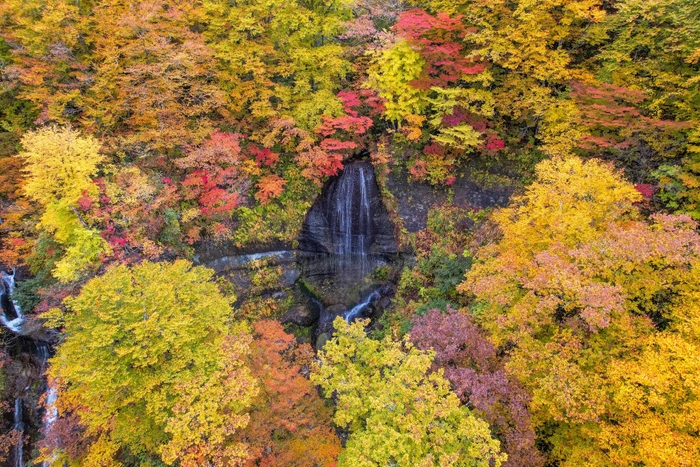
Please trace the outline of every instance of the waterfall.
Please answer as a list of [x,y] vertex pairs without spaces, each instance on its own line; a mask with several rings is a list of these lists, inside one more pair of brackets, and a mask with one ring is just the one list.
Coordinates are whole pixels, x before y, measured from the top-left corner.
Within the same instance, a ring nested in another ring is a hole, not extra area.
[[371,292],[367,298],[347,312],[346,311],[345,318],[346,322],[350,323],[359,316],[361,312],[365,310],[369,305],[380,298],[379,290],[374,290],[376,291]]
[[395,227],[385,206],[382,201],[373,166],[368,161],[356,160],[347,163],[344,168],[337,176],[330,178],[307,214],[298,237],[300,251],[310,253],[327,254],[339,256],[364,256],[375,253],[379,254],[396,253],[398,248],[394,237]]
[[50,358],[51,350],[50,346],[48,343],[41,341],[35,341],[37,351],[36,355],[40,363],[40,371],[43,376],[46,369],[48,360]]
[[335,253],[341,255],[348,255],[352,254],[365,255],[374,239],[370,198],[370,192],[374,183],[373,169],[367,163],[356,162],[347,165],[337,180],[330,201],[333,210],[329,210],[331,232]]
[[15,467],[24,467],[23,458],[23,446],[24,426],[22,414],[22,401],[20,398],[16,398],[15,401],[14,417],[14,421],[13,430],[19,431],[20,435],[17,443],[15,447]]
[[[49,386],[45,403],[46,411],[44,417],[42,430],[45,438],[49,438],[52,427],[58,416],[57,407],[56,409],[55,403],[57,399],[57,392],[53,384]],[[51,464],[51,460],[49,461],[43,462],[42,467],[47,467]],[[52,455],[52,460],[56,455],[55,451]]]
[[[379,301],[387,292],[380,287],[372,292],[384,279],[374,273],[378,267],[389,266],[397,257],[388,257],[399,252],[395,237],[396,228],[383,201],[372,164],[366,160],[348,161],[338,175],[330,178],[306,215],[298,239],[298,249],[304,284],[327,308],[322,307],[313,302],[309,305],[320,309],[318,324],[314,332],[318,349],[333,333],[333,320],[340,316],[348,322],[370,315],[372,304]],[[363,157],[369,154],[357,154]]]
[[21,329],[21,325],[24,319],[19,305],[17,301],[12,299],[15,285],[15,270],[11,276],[3,272],[0,272],[0,303],[2,307],[2,314],[0,317],[2,324],[15,333],[19,333]]
[[57,392],[54,386],[51,385],[47,394],[46,403],[46,414],[44,420],[44,429],[47,436],[53,424],[56,420],[58,415],[57,410],[55,404],[57,397]]
[[[52,427],[58,416],[57,407],[56,409],[55,403],[57,399],[57,391],[52,381],[49,381],[44,401],[45,412],[43,418],[43,425],[42,431],[45,439],[49,437],[51,432]],[[37,341],[36,344],[37,352],[37,356],[41,364],[41,372],[44,373],[46,369],[48,360],[51,355],[51,349],[48,343],[39,341]],[[48,467],[51,461],[42,463],[42,467]]]
[[313,297],[310,298],[310,299],[312,303],[318,310],[319,315],[323,313],[324,309],[323,305],[317,298]]

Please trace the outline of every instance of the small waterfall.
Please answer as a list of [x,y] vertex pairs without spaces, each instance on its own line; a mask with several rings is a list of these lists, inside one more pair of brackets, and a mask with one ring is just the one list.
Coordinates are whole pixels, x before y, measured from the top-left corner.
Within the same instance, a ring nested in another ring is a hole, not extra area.
[[[43,432],[45,438],[49,438],[53,425],[58,417],[57,409],[55,404],[57,399],[57,391],[52,383],[48,389],[45,402],[46,411],[44,416],[42,432]],[[42,463],[42,467],[47,467],[51,464],[51,460]],[[54,452],[52,458],[57,454]]]
[[382,200],[373,167],[368,161],[356,160],[347,163],[341,172],[329,180],[307,214],[298,238],[300,251],[317,254],[327,254],[340,256],[376,254],[393,254],[399,250],[394,237],[395,227]]
[[343,255],[356,254],[365,256],[374,239],[373,234],[372,217],[370,201],[370,191],[374,183],[373,169],[367,163],[357,162],[347,165],[338,179],[330,200],[333,209],[330,220],[331,232],[336,254]]
[[47,436],[54,422],[56,421],[58,414],[55,404],[57,397],[57,392],[54,386],[51,385],[47,394],[46,402],[46,406],[47,410],[44,419],[44,426],[45,432]]
[[[386,294],[378,284],[385,281],[380,274],[373,274],[378,268],[391,265],[399,259],[393,255],[399,252],[395,236],[396,227],[383,201],[372,164],[366,160],[355,160],[347,163],[338,175],[330,178],[307,214],[298,238],[298,249],[304,284],[327,308],[319,306],[320,312],[315,334],[317,349],[332,335],[334,330],[332,324],[335,318],[342,317],[347,323],[370,314],[370,307]],[[358,291],[364,292],[358,298]],[[363,157],[369,154],[357,154]]]
[[313,306],[314,306],[318,309],[318,313],[319,315],[324,312],[324,307],[322,303],[316,298],[315,297],[311,297],[310,300]]
[[15,451],[14,462],[15,467],[24,467],[23,456],[23,449],[24,425],[22,413],[22,401],[20,398],[15,398],[14,421],[13,430],[17,431],[21,434],[15,447]]
[[40,341],[36,341],[37,355],[41,365],[40,370],[42,374],[45,372],[47,362],[50,357],[50,347],[48,343]]
[[2,307],[2,315],[0,316],[0,320],[3,325],[15,333],[19,333],[21,329],[21,325],[24,319],[19,305],[17,301],[12,299],[15,285],[15,271],[13,271],[13,275],[9,275],[3,272],[0,272],[0,303]]
[[379,290],[374,290],[376,291],[371,292],[367,298],[347,312],[346,311],[345,318],[346,322],[350,323],[354,320],[371,304],[380,298],[380,294]]
[[[51,432],[52,427],[58,416],[57,407],[56,409],[55,403],[57,399],[57,391],[53,382],[49,381],[48,387],[45,396],[44,406],[45,410],[41,432],[43,433],[45,439],[49,437]],[[39,341],[36,342],[37,352],[37,356],[41,364],[41,370],[42,374],[46,371],[48,360],[51,355],[51,349],[48,343]],[[48,467],[51,462],[44,462],[41,467]]]

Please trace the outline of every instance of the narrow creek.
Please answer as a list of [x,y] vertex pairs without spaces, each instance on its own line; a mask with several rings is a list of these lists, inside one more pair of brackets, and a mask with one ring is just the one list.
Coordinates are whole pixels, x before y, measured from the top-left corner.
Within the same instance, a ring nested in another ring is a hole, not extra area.
[[[26,381],[19,386],[13,384],[13,391],[15,395],[12,429],[20,433],[19,441],[13,446],[7,465],[14,467],[24,467],[28,454],[26,440],[28,431],[48,433],[57,416],[54,404],[56,397],[55,391],[48,386],[45,374],[52,351],[50,343],[26,334],[23,327],[25,320],[18,302],[12,298],[15,288],[16,270],[11,273],[0,272],[0,281],[2,285],[0,289],[0,303],[2,311],[0,320],[9,332],[10,350],[14,358],[23,367],[19,373],[27,375]],[[40,416],[41,412],[38,403],[37,391],[44,394],[46,413]]]
[[18,334],[20,331],[21,325],[24,319],[22,315],[21,309],[17,301],[12,299],[15,286],[15,281],[16,271],[12,270],[14,272],[10,275],[3,272],[1,277],[2,279],[2,286],[0,298],[3,313],[0,319],[3,325],[13,332]]

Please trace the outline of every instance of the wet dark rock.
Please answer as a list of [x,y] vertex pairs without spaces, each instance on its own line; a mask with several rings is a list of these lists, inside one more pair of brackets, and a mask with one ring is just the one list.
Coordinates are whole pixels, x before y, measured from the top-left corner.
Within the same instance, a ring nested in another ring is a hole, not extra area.
[[366,333],[370,333],[378,331],[382,331],[384,328],[383,324],[379,321],[375,320],[370,323],[370,324],[366,329]]
[[[397,255],[379,255],[371,254],[363,256],[355,255],[344,257],[338,255],[306,254],[300,253],[298,257],[302,275],[301,281],[306,290],[326,306],[342,304],[348,307],[355,306],[368,290],[374,290],[387,278],[398,278],[403,267],[402,259]],[[376,279],[374,273],[378,270],[382,272],[382,279]]]
[[311,326],[319,319],[320,311],[317,307],[310,307],[299,305],[291,308],[282,316],[281,321],[282,324],[287,324],[291,323],[300,326]]
[[[233,284],[239,299],[255,295],[271,294],[278,294],[280,290],[292,287],[302,274],[296,263],[276,266],[268,266],[257,269],[244,269],[224,270],[220,274]],[[264,272],[267,277],[275,277],[268,284],[256,284],[256,276]]]
[[22,325],[20,335],[36,341],[49,342],[57,342],[60,333],[54,329],[49,329],[43,326],[44,320],[31,315],[26,315]]
[[256,261],[265,261],[266,265],[270,266],[275,265],[291,264],[296,262],[296,252],[293,250],[284,250],[280,251],[268,251],[242,255],[225,256],[212,259],[201,263],[205,266],[213,270],[217,273],[229,270],[249,269],[250,264]]
[[299,238],[299,250],[316,253],[336,254],[365,253],[369,252],[382,253],[392,253],[397,251],[397,245],[394,236],[394,226],[381,199],[371,163],[362,161],[348,163],[339,175],[330,179],[308,213],[302,226]]
[[454,196],[453,203],[458,206],[465,207],[487,208],[494,207],[501,207],[507,205],[513,192],[513,188],[505,186],[485,187],[480,186],[465,176],[457,179],[453,185],[454,191]]
[[392,171],[387,178],[387,187],[397,201],[397,213],[402,219],[406,228],[410,232],[417,232],[427,227],[428,213],[432,206],[450,203],[462,207],[471,207],[479,209],[501,206],[506,206],[514,190],[509,186],[484,186],[478,183],[470,177],[470,171],[475,168],[467,167],[456,174],[456,179],[452,187],[436,186],[410,180],[405,170]]
[[278,283],[280,287],[287,288],[285,287],[290,287],[301,277],[301,272],[299,268],[295,265],[286,265],[282,266],[283,272]]
[[329,307],[321,311],[320,317],[318,322],[316,334],[319,335],[323,333],[328,333],[330,336],[335,330],[333,324],[333,322],[337,316],[343,317],[347,310],[346,306],[342,304],[338,304]]
[[392,171],[387,178],[387,187],[394,196],[397,202],[397,214],[401,217],[404,222],[405,228],[410,232],[417,232],[423,229],[427,226],[427,218],[429,209],[434,205],[446,202],[449,194],[449,189],[442,187],[435,187],[428,184],[409,180],[407,172],[403,171]]
[[239,298],[271,292],[275,295],[284,297],[285,292],[281,290],[293,286],[301,275],[301,271],[296,260],[296,251],[290,250],[281,251],[263,252],[243,255],[227,256],[211,260],[203,265],[212,269],[218,274],[227,278],[234,285]]
[[264,245],[249,244],[242,248],[238,246],[234,241],[204,241],[195,245],[195,253],[194,262],[200,264],[205,264],[218,259],[228,257],[239,257],[257,254],[264,252],[292,251],[293,247],[290,243],[274,240]]
[[325,345],[328,340],[330,339],[328,334],[326,333],[321,333],[317,338],[316,340],[315,347],[317,350],[321,350]]
[[389,297],[383,296],[377,303],[377,308],[381,310],[385,310],[389,307],[391,303],[391,299]]
[[323,211],[322,201],[317,200],[308,213],[303,224],[299,239],[299,248],[304,251],[323,253],[329,254],[334,251],[333,241],[328,219]]

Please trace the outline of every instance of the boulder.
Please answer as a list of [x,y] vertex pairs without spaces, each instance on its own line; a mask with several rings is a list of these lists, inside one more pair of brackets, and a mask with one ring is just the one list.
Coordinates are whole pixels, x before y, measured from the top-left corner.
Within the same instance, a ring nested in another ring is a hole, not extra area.
[[291,307],[282,317],[281,320],[282,325],[292,323],[296,325],[305,327],[313,325],[319,318],[319,310],[315,307],[311,308],[301,305]]
[[334,305],[325,309],[322,311],[319,319],[318,324],[317,334],[328,333],[330,336],[335,330],[333,326],[333,322],[337,316],[342,316],[347,312],[345,305],[340,304],[338,305]]
[[317,350],[321,350],[329,339],[329,335],[326,333],[322,333],[317,337],[316,344],[316,348]]

